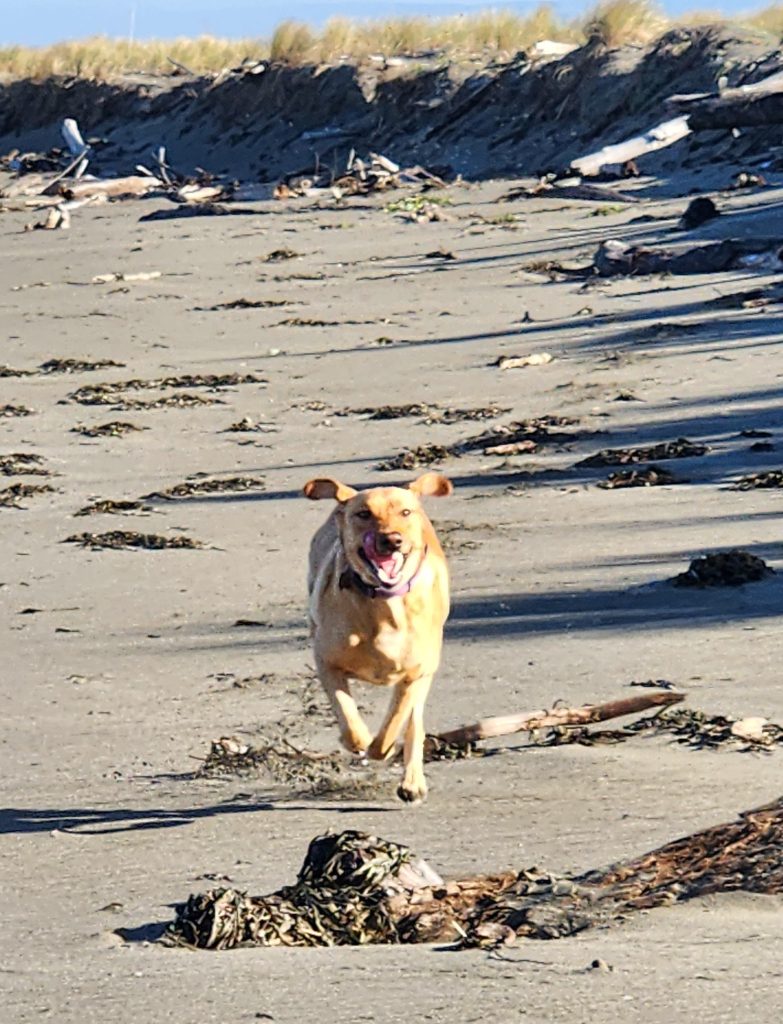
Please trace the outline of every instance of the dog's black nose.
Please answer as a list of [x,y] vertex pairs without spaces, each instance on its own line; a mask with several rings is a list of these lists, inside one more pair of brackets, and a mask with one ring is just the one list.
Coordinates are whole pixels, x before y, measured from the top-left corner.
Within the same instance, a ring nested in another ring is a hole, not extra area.
[[400,533],[380,533],[376,533],[375,544],[376,551],[380,554],[389,554],[400,550],[404,539]]

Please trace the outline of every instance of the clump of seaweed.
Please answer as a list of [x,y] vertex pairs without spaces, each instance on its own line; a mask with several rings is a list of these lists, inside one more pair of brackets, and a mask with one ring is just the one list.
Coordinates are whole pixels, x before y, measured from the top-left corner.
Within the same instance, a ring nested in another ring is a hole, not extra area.
[[541,444],[555,444],[566,443],[578,440],[580,435],[556,429],[565,426],[569,426],[579,423],[577,419],[568,417],[547,415],[498,426],[453,445],[456,454],[480,450],[487,454],[511,454],[513,448],[519,446],[521,450],[536,450]]
[[754,489],[778,489],[783,488],[783,470],[773,470],[749,474],[742,477],[730,489],[744,491]]
[[388,405],[376,407],[346,408],[335,413],[339,416],[356,415],[366,416],[369,420],[380,421],[411,417],[424,417],[423,422],[428,425],[436,423],[451,424],[466,421],[482,421],[496,418],[508,412],[510,408],[493,405],[466,409],[452,408],[442,408],[439,404],[410,403],[401,405]]
[[271,424],[255,422],[250,416],[245,416],[232,424],[224,431],[228,433],[239,433],[254,432],[263,433],[276,432],[278,428]]
[[15,378],[32,376],[34,375],[33,371],[17,369],[3,364],[0,368],[0,378]]
[[297,794],[315,796],[340,795],[363,796],[375,790],[374,773],[365,767],[351,762],[343,752],[323,753],[299,749],[284,738],[277,742],[253,746],[233,737],[223,737],[211,743],[209,753],[196,773],[196,777],[244,776],[262,774],[269,776],[274,783],[294,788]]
[[205,308],[196,307],[196,311],[215,311],[241,309],[253,309],[257,308],[264,309],[285,307],[293,304],[288,300],[275,300],[271,299],[255,300],[240,298],[220,303]]
[[54,488],[48,485],[36,485],[30,484],[16,483],[0,490],[0,507],[6,507],[21,508],[20,502],[25,498],[45,493],[54,493]]
[[47,361],[39,366],[39,371],[44,374],[61,373],[72,373],[89,372],[107,368],[124,368],[127,364],[110,359],[105,359],[94,361],[74,359],[73,358],[61,359],[54,358]]
[[676,587],[691,587],[706,588],[710,587],[739,586],[746,583],[760,581],[774,575],[774,570],[761,558],[741,549],[733,549],[727,552],[712,553],[692,560],[688,570],[674,578],[673,582]]
[[688,482],[677,477],[669,471],[656,466],[650,466],[643,469],[624,470],[611,473],[606,480],[599,481],[597,487],[604,489],[615,489],[637,487],[645,487],[671,485]]
[[91,427],[80,424],[73,428],[71,431],[87,437],[121,437],[134,432],[140,432],[150,428],[138,426],[130,422],[122,421],[113,421]]
[[227,493],[263,489],[265,485],[264,479],[257,477],[238,476],[229,478],[220,478],[192,479],[158,492],[154,492],[145,496],[147,499],[160,498],[171,500],[179,498],[218,493]]
[[615,465],[622,465],[671,459],[704,456],[710,449],[705,445],[695,443],[685,438],[679,438],[674,441],[659,443],[649,447],[642,447],[626,449],[609,449],[603,450],[581,461],[575,465],[582,467],[599,467]]
[[7,418],[14,418],[25,417],[33,414],[34,410],[21,405],[5,404],[7,405],[0,406],[0,417]]
[[380,421],[419,416],[435,416],[439,410],[438,405],[429,405],[422,403],[409,403],[402,405],[389,405],[376,407],[346,408],[336,412],[337,416],[346,416],[350,415],[365,416],[370,420],[376,420]]
[[544,416],[494,427],[482,433],[447,446],[432,444],[427,444],[408,449],[379,463],[376,468],[380,470],[409,470],[475,451],[482,451],[484,455],[507,455],[535,452],[541,444],[555,444],[578,440],[579,435],[556,428],[577,423],[575,419],[557,416]]
[[206,546],[199,541],[183,535],[168,537],[152,534],[144,534],[133,531],[116,530],[104,533],[94,533],[86,532],[69,536],[62,542],[77,544],[82,547],[89,548],[94,550],[103,549],[121,550],[125,549],[138,548],[150,550],[173,549],[202,549]]
[[139,399],[127,399],[120,397],[102,402],[83,403],[87,404],[104,404],[109,405],[118,410],[147,410],[172,407],[179,408],[186,408],[212,406],[216,404],[226,404],[217,398],[184,392],[176,392],[174,394],[147,401]]
[[153,507],[141,501],[127,500],[113,500],[107,499],[94,502],[78,510],[73,516],[79,517],[100,514],[134,514],[140,512],[150,512],[154,511]]
[[635,913],[720,892],[739,891],[779,895],[783,890],[783,798],[741,814],[736,820],[681,837],[640,856],[578,875],[559,876],[534,868],[444,882],[426,862],[415,859],[411,849],[356,830],[318,836],[311,842],[296,882],[268,895],[253,897],[234,889],[215,889],[182,903],[162,939],[166,944],[225,950],[242,946],[323,946],[457,941],[457,948],[493,948],[514,943],[517,938],[552,940],[572,936],[590,928],[622,922]]
[[410,470],[446,460],[454,454],[451,447],[433,444],[425,444],[412,449],[407,449],[377,464],[376,468],[379,470],[388,471],[400,469],[405,470]]
[[267,380],[254,374],[239,374],[233,373],[218,375],[213,374],[173,376],[146,380],[140,379],[86,385],[69,395],[70,400],[86,405],[110,405],[119,404],[117,397],[126,391],[151,390],[161,390],[201,388],[213,390],[236,386],[243,384],[266,384]]
[[30,475],[45,476],[52,475],[45,469],[41,465],[44,461],[42,457],[33,453],[13,453],[6,455],[0,455],[0,473],[7,476]]

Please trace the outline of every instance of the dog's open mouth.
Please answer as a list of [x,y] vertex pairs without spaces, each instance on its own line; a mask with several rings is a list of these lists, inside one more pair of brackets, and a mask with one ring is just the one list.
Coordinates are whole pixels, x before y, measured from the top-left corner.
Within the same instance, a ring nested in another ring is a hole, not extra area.
[[363,545],[359,550],[359,555],[382,586],[387,587],[392,587],[400,582],[407,557],[403,552],[397,551],[386,553],[378,552],[374,533],[368,531],[363,540]]

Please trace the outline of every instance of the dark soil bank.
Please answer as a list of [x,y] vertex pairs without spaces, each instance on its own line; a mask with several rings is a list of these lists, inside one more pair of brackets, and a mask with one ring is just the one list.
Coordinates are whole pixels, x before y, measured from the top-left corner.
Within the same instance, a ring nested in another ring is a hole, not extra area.
[[[531,61],[521,53],[508,63],[480,68],[426,60],[409,61],[407,67],[258,65],[210,78],[154,78],[136,75],[110,82],[55,78],[42,82],[18,81],[0,87],[0,148],[57,145],[59,120],[74,116],[86,134],[108,140],[96,154],[100,170],[124,172],[149,154],[150,146],[166,145],[172,162],[186,171],[198,166],[264,182],[319,164],[341,170],[351,149],[380,151],[407,166],[416,162],[471,178],[534,174],[563,168],[577,156],[646,129],[669,116],[665,102],[670,95],[715,90],[717,80],[725,74],[731,87],[759,80],[782,66],[780,52],[771,49],[770,39],[724,26],[672,29],[649,48],[610,49],[594,41],[558,60]],[[644,173],[669,173],[681,167],[697,168],[725,157],[750,160],[778,140],[777,128],[757,128],[734,138],[729,130],[702,132],[642,161]]]

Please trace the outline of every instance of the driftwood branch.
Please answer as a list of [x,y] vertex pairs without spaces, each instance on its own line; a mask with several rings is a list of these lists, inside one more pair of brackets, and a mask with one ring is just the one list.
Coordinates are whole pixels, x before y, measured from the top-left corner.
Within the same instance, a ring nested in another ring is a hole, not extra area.
[[687,116],[683,115],[656,126],[643,135],[634,137],[617,144],[607,146],[598,151],[572,161],[571,167],[583,176],[597,174],[605,164],[620,164],[666,147],[689,135],[692,129]]
[[687,115],[691,130],[715,129],[783,124],[783,70],[758,82],[710,94],[676,95],[669,98],[668,105]]
[[193,77],[197,77],[195,72],[182,63],[176,60],[170,56],[167,56],[167,61],[173,66],[184,73],[188,75]]
[[437,739],[447,743],[467,743],[516,733],[560,726],[574,726],[587,725],[645,711],[653,707],[666,707],[680,702],[685,699],[685,694],[669,691],[657,691],[652,693],[595,705],[587,705],[577,708],[560,708],[485,719],[474,724],[438,734]]
[[709,129],[729,129],[737,127],[748,127],[783,124],[783,93],[753,96],[729,96],[725,94],[693,103],[689,108],[689,122],[694,131]]
[[78,199],[101,194],[111,197],[143,195],[153,189],[161,186],[162,182],[153,176],[128,176],[120,178],[87,181],[72,184],[63,189],[68,199]]

